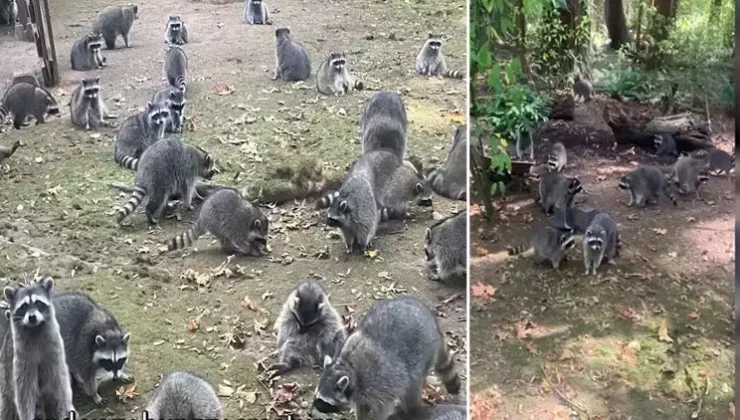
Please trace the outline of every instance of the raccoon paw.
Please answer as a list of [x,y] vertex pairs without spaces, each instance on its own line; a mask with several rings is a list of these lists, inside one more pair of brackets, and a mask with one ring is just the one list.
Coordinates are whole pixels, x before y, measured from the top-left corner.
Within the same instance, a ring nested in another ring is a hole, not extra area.
[[95,404],[99,407],[103,407],[107,405],[108,401],[107,399],[102,397],[97,393],[93,396],[93,400]]
[[275,363],[267,367],[266,371],[273,371],[269,375],[269,379],[272,379],[295,369],[298,366],[292,366],[291,364],[283,363]]

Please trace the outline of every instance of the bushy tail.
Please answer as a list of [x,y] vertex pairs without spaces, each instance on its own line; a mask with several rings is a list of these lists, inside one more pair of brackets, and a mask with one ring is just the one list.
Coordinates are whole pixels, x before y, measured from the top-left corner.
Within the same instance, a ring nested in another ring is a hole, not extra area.
[[435,367],[435,371],[444,385],[448,393],[456,395],[461,391],[461,381],[456,369],[453,355],[449,350],[443,337],[441,337],[441,343],[437,362]]
[[673,205],[677,207],[677,200],[673,192],[671,191],[670,184],[666,182],[664,185],[663,190],[664,193],[673,204]]
[[507,249],[509,257],[510,256],[522,255],[523,254],[530,250],[530,247],[526,245],[523,244],[512,247],[508,247]]
[[122,207],[117,210],[115,214],[116,222],[119,224],[137,208],[147,193],[146,188],[136,185],[133,191],[128,202]]
[[326,195],[317,201],[316,206],[315,208],[318,210],[322,209],[326,209],[330,207],[338,196],[339,192],[335,192]]
[[353,87],[351,87],[355,90],[362,90],[364,89],[364,85],[362,81],[359,80],[355,80],[353,83]]
[[433,191],[439,195],[446,197],[448,196],[447,190],[446,173],[445,169],[439,168],[435,168],[427,177],[428,184]]
[[117,155],[115,160],[117,164],[126,169],[137,171],[138,169],[139,159],[129,156],[125,156]]
[[621,235],[617,232],[616,238],[616,242],[615,246],[616,256],[619,256],[620,252],[622,248],[622,242]]
[[0,104],[0,126],[3,125],[9,120],[10,112],[4,105],[1,101]]
[[175,81],[175,87],[185,94],[186,90],[187,84],[186,76],[184,74],[178,75]]
[[462,72],[454,70],[446,70],[443,76],[449,78],[459,79],[463,79],[464,78],[464,74]]
[[197,221],[194,226],[190,229],[186,231],[181,234],[176,236],[169,241],[168,246],[168,251],[180,250],[193,245],[198,238],[203,233],[199,223]]

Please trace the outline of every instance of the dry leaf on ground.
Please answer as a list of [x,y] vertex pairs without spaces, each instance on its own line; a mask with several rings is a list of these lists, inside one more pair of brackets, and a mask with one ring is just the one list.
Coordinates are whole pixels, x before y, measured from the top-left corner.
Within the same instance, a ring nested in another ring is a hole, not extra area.
[[471,292],[473,297],[488,300],[492,299],[494,297],[496,290],[493,286],[481,283],[482,282],[477,282],[471,286]]
[[215,91],[217,95],[222,96],[228,95],[233,93],[234,89],[230,86],[226,84],[220,83],[219,83],[215,85]]
[[667,321],[663,320],[660,325],[658,331],[658,337],[659,341],[665,342],[668,343],[672,343],[673,339],[668,335],[667,326]]
[[120,402],[125,402],[133,399],[139,395],[136,391],[136,382],[123,386],[122,386],[116,390],[116,394]]

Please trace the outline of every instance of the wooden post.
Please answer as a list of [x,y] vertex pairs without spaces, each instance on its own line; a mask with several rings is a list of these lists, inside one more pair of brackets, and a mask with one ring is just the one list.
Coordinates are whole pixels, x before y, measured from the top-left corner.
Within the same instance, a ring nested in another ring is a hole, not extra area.
[[48,38],[49,44],[51,51],[51,57],[47,57],[50,63],[51,81],[50,79],[51,84],[48,86],[55,86],[59,83],[60,79],[57,57],[54,38],[52,24],[50,14],[50,9],[48,0],[43,0],[44,6],[44,12],[45,20],[48,30]]

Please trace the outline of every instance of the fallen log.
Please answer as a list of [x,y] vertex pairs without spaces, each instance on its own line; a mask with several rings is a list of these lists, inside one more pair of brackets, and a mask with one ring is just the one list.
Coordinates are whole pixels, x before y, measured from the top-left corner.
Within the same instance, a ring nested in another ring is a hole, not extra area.
[[552,120],[559,120],[572,121],[574,118],[575,102],[572,94],[565,94],[554,97],[549,117]]

